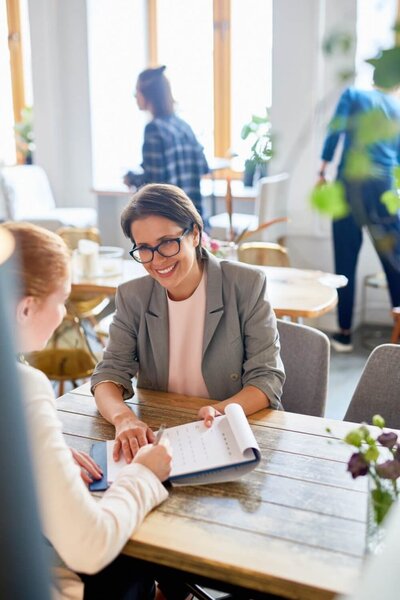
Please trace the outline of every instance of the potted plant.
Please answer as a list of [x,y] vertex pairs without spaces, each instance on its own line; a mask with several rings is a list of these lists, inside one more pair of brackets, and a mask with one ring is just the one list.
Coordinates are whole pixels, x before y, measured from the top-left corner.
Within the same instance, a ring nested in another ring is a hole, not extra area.
[[32,164],[33,160],[33,153],[35,148],[33,126],[33,111],[32,107],[25,107],[21,112],[21,120],[15,124],[14,128],[16,135],[17,150],[22,159],[25,164]]
[[389,431],[384,431],[385,421],[380,415],[374,415],[372,423],[378,430],[377,434],[369,429],[365,423],[348,432],[343,441],[355,449],[347,462],[347,469],[354,479],[363,476],[368,476],[368,503],[366,551],[372,553],[380,552],[384,542],[385,530],[383,524],[392,505],[398,500],[399,494],[398,480],[400,476],[400,443],[397,432]]
[[272,155],[271,124],[267,108],[264,116],[253,115],[250,121],[243,126],[240,137],[244,140],[250,138],[252,144],[250,149],[251,155],[245,162],[244,181],[244,185],[249,186],[253,185],[254,181],[267,174],[267,163],[270,159]]

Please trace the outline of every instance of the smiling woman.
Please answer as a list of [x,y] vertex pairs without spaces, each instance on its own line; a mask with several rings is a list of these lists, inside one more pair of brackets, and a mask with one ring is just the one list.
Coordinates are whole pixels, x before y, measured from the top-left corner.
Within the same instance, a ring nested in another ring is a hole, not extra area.
[[[121,222],[124,233],[134,243],[130,256],[143,264],[149,275],[120,285],[116,298],[116,313],[110,329],[109,343],[92,379],[92,387],[99,410],[116,428],[114,454],[116,460],[121,451],[129,463],[140,447],[154,440],[154,433],[122,401],[133,395],[132,378],[137,375],[139,387],[203,397],[205,401],[198,415],[210,427],[215,416],[224,411],[227,404],[234,402],[240,403],[247,415],[266,407],[281,408],[280,400],[284,378],[283,366],[279,354],[279,337],[277,332],[275,316],[265,295],[266,287],[265,275],[260,271],[239,263],[216,259],[202,247],[203,222],[194,205],[181,189],[170,185],[152,184],[139,189],[123,212]],[[219,401],[217,408],[207,405],[210,399]]]

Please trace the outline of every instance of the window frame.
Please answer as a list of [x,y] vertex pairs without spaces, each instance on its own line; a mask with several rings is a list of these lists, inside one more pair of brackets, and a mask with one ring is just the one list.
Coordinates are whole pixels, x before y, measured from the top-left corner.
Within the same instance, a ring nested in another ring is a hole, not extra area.
[[[8,44],[10,56],[10,64],[13,107],[14,119],[15,123],[19,122],[21,118],[21,112],[25,105],[25,88],[23,64],[23,56],[20,8],[20,4],[19,0],[6,0],[8,28]],[[18,165],[24,162],[23,156],[18,150],[17,141],[15,140],[17,160]]]
[[[213,0],[213,26],[214,56],[213,63],[214,71],[213,75],[214,83],[214,155],[220,157],[228,157],[231,144],[231,77],[230,73],[231,53],[231,0]],[[158,66],[157,41],[157,0],[147,0],[147,42],[149,66]]]

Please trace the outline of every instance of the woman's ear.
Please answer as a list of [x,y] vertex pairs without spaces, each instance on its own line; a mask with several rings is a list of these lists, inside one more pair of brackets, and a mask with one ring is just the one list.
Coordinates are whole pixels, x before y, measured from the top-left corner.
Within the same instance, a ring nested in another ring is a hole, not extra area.
[[19,301],[17,305],[16,314],[17,324],[21,326],[25,325],[29,322],[36,310],[37,305],[36,300],[33,296],[26,296]]
[[196,247],[199,245],[200,241],[200,236],[199,229],[197,225],[198,224],[193,224],[193,236],[194,246]]

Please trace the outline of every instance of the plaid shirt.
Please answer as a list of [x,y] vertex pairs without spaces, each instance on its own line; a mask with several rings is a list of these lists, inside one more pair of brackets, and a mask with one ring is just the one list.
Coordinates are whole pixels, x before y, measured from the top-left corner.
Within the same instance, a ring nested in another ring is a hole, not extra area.
[[130,173],[130,182],[137,187],[146,183],[166,183],[175,185],[183,189],[193,202],[202,216],[202,208],[200,188],[200,177],[209,171],[202,147],[197,140],[190,126],[184,121],[175,115],[166,117],[156,118],[147,125],[144,132],[143,159],[142,167],[145,172],[141,175]]

